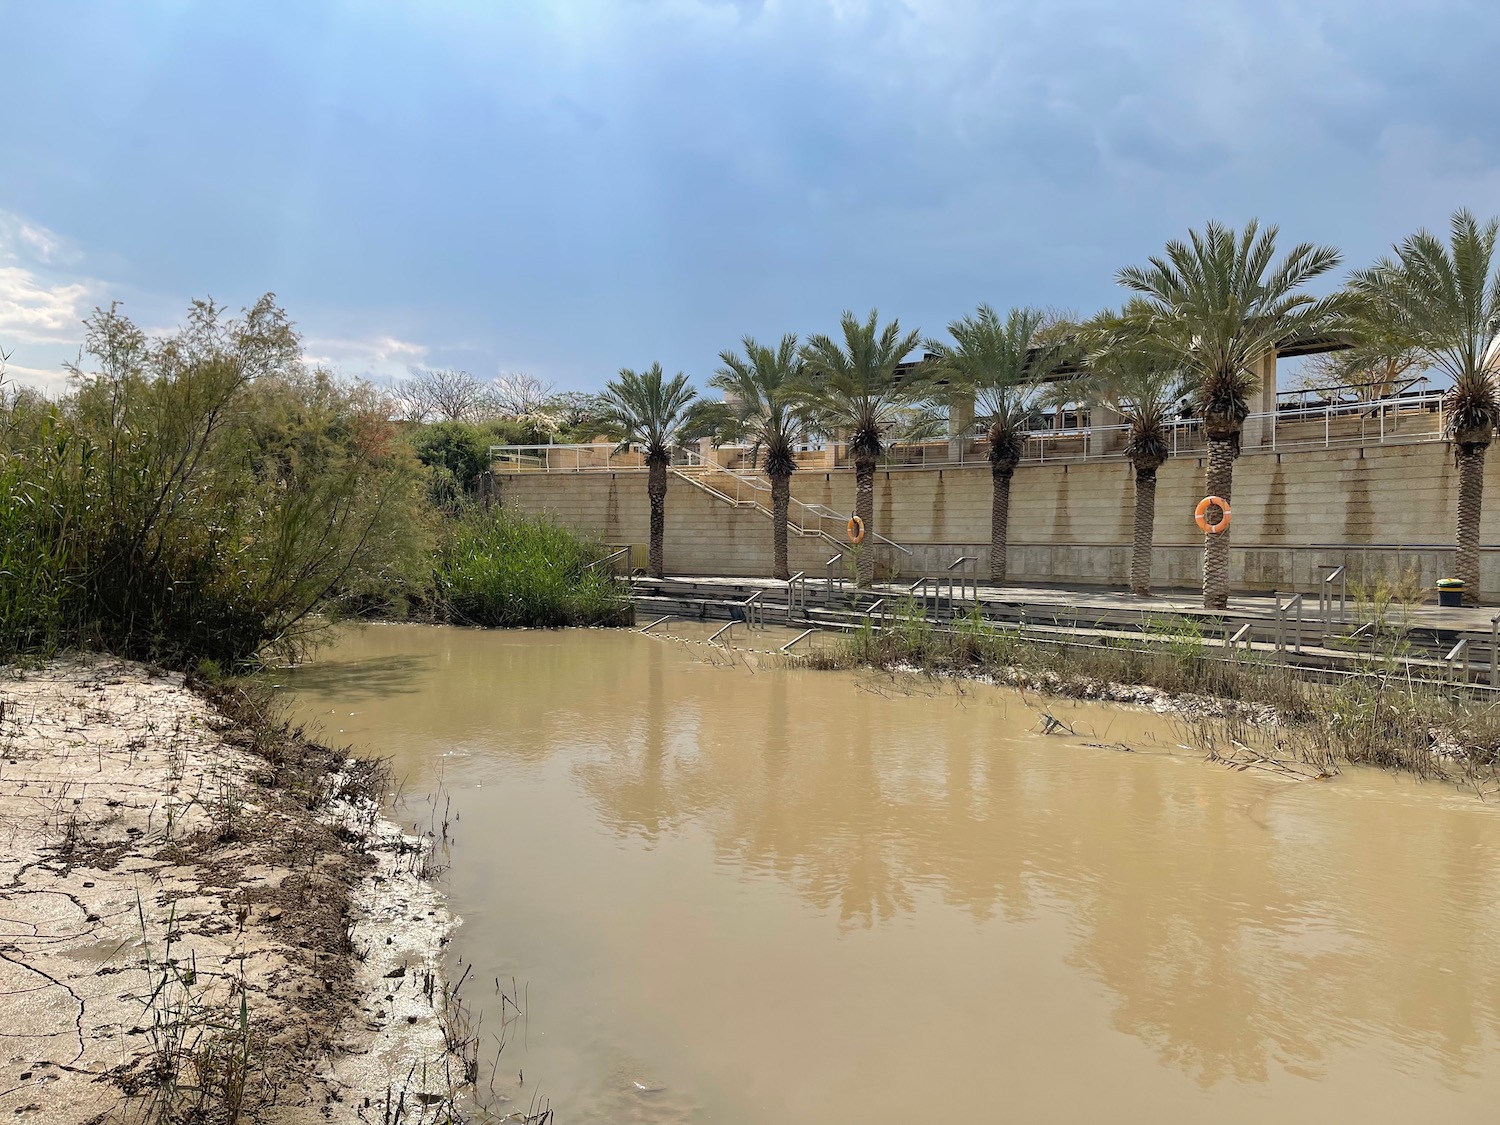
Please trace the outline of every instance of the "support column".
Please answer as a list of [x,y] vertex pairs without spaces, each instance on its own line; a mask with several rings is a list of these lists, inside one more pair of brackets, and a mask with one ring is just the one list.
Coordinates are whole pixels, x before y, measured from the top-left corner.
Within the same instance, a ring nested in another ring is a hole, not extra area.
[[1122,431],[1105,428],[1121,426],[1124,422],[1123,415],[1103,403],[1089,407],[1089,428],[1087,440],[1087,457],[1092,458],[1101,457],[1122,447],[1126,439]]
[[968,451],[974,422],[974,398],[970,395],[950,404],[948,419],[948,431],[949,461],[958,462],[963,460]]
[[1277,379],[1277,354],[1275,349],[1270,349],[1251,365],[1259,385],[1250,398],[1250,408],[1252,415],[1263,414],[1268,417],[1247,419],[1242,432],[1242,447],[1261,446],[1270,446],[1274,444],[1274,415],[1276,408],[1278,386]]

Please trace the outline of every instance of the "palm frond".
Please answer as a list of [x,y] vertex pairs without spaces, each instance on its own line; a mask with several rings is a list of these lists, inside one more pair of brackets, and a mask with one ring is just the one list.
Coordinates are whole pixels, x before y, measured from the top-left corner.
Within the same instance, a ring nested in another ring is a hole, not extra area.
[[623,435],[622,446],[639,445],[644,449],[647,463],[653,466],[670,463],[672,448],[678,444],[687,418],[687,408],[696,396],[685,374],[679,373],[670,380],[666,379],[659,363],[655,363],[646,372],[638,373],[630,369],[622,369],[618,377],[607,384],[600,397],[605,419],[619,428]]
[[972,400],[976,419],[986,424],[990,461],[1014,464],[1022,454],[1026,431],[1038,424],[1046,385],[1043,378],[1051,373],[1063,344],[1038,345],[1038,335],[1046,322],[1046,314],[1036,308],[1014,308],[1002,318],[990,305],[981,305],[974,313],[948,325],[949,341],[927,341],[933,378],[945,384],[942,397],[952,404]]
[[928,396],[930,379],[925,363],[900,371],[901,363],[919,344],[919,332],[903,333],[895,319],[880,329],[875,310],[862,322],[849,310],[841,316],[841,343],[821,333],[810,337],[801,351],[802,372],[790,396],[810,426],[829,438],[846,440],[855,455],[877,457],[884,451],[884,432],[897,419],[900,410]]
[[1451,217],[1448,244],[1423,229],[1396,246],[1394,254],[1355,274],[1350,284],[1395,331],[1412,342],[1434,366],[1446,372],[1452,380],[1447,402],[1449,432],[1461,445],[1487,443],[1500,420],[1500,361],[1500,263],[1495,256],[1500,221],[1493,218],[1481,225],[1470,211],[1462,208]]
[[1121,416],[1129,429],[1124,453],[1139,467],[1161,465],[1170,449],[1169,428],[1181,400],[1190,392],[1191,384],[1172,348],[1166,345],[1168,326],[1157,323],[1148,307],[1133,301],[1122,311],[1100,313],[1081,331],[1086,354],[1086,368],[1072,392],[1079,401],[1108,408]]
[[795,334],[786,334],[775,348],[763,345],[750,336],[742,338],[743,356],[728,350],[719,353],[722,365],[708,382],[734,399],[736,409],[752,440],[753,454],[760,457],[762,466],[769,475],[790,475],[796,468],[794,446],[805,426],[795,393],[803,379],[803,365]]
[[1150,258],[1148,267],[1128,267],[1117,274],[1120,283],[1134,292],[1133,315],[1153,325],[1156,346],[1172,355],[1191,383],[1195,402],[1205,418],[1236,428],[1249,412],[1249,400],[1259,382],[1254,366],[1261,356],[1288,340],[1327,333],[1343,321],[1349,300],[1343,293],[1317,299],[1302,288],[1339,264],[1338,251],[1303,242],[1276,262],[1277,228],[1250,221],[1240,233],[1215,221],[1189,233],[1189,240],[1169,242],[1163,256]]

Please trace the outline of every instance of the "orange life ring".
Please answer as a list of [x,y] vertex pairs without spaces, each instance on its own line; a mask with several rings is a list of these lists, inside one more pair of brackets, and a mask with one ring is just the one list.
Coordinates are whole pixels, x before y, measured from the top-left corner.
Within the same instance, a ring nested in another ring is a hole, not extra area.
[[[1228,502],[1216,496],[1208,496],[1199,502],[1195,511],[1195,521],[1200,529],[1207,534],[1217,534],[1228,530],[1231,520],[1231,512]],[[1221,518],[1218,522],[1211,524],[1206,520],[1206,513],[1211,506],[1217,506],[1222,512]]]
[[865,528],[861,518],[856,515],[850,517],[847,526],[848,536],[851,543],[857,545],[862,542],[865,536]]

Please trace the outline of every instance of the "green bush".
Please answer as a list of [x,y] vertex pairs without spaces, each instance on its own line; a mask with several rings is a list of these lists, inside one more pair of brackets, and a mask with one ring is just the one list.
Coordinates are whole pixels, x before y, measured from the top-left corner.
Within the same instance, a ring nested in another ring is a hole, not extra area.
[[589,566],[605,558],[608,549],[539,518],[495,510],[473,509],[452,522],[443,539],[435,581],[436,595],[450,619],[466,624],[489,626],[529,626],[544,627],[629,624],[634,615],[624,585],[612,576],[605,565]]
[[442,479],[444,471],[465,491],[473,491],[478,476],[489,468],[489,435],[478,427],[460,422],[439,422],[422,426],[412,435],[412,444],[419,461],[433,471],[434,479]]
[[210,302],[195,303],[183,330],[152,339],[112,307],[88,320],[84,352],[93,365],[75,369],[76,390],[55,404],[22,393],[0,401],[0,530],[5,538],[0,579],[0,659],[84,645],[185,668],[207,659],[232,667],[277,644],[295,648],[315,613],[345,598],[378,598],[421,581],[430,545],[427,516],[419,504],[420,468],[397,437],[384,404],[369,387],[344,385],[302,367],[299,338],[269,294],[235,321]]

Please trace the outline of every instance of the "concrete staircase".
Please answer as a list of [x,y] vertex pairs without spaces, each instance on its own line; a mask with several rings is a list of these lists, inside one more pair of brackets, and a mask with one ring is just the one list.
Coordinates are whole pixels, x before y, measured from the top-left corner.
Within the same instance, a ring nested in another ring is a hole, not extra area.
[[[690,451],[685,451],[688,455],[688,463],[669,468],[672,474],[730,506],[752,508],[769,519],[774,518],[769,482],[757,476],[735,472],[721,466],[706,462]],[[790,498],[788,514],[788,532],[799,537],[817,537],[840,551],[847,545],[845,537],[850,517],[823,505],[812,505]],[[910,550],[869,528],[868,541],[876,546],[907,554]]]

